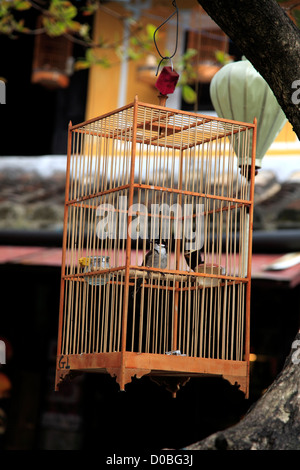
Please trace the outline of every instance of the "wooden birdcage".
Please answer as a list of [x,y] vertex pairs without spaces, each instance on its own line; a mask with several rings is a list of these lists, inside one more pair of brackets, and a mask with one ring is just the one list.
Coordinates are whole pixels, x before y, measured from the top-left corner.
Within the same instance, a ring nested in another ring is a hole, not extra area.
[[222,66],[222,64],[218,62],[216,54],[218,52],[225,58],[229,50],[229,38],[222,30],[206,13],[199,5],[198,8],[195,8],[191,17],[191,29],[187,31],[187,49],[193,49],[198,51],[196,56],[194,58],[194,64],[196,80],[200,83],[205,84],[209,83],[215,74]]
[[[41,33],[36,36],[34,46],[33,60],[31,80],[33,84],[39,84],[47,88],[53,89],[60,88],[65,88],[69,86],[70,76],[73,61],[72,56],[73,46],[71,41],[63,36],[51,37],[45,33]],[[38,27],[42,27],[42,18],[38,18]]]
[[[233,383],[238,383],[243,391],[248,395],[251,255],[254,182],[254,157],[256,125],[225,120],[143,103],[136,98],[134,103],[97,118],[69,127],[65,210],[56,384],[56,389],[69,373],[84,372],[108,373],[116,379],[122,391],[132,378],[147,375],[156,380],[174,380],[176,387],[190,377],[207,375],[223,377]],[[158,257],[144,261],[154,242],[158,245],[164,240],[166,249],[158,251]]]

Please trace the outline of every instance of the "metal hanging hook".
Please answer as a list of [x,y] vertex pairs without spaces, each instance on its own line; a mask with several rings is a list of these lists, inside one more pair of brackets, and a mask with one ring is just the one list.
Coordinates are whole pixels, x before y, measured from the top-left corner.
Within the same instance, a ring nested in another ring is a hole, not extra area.
[[162,62],[165,60],[169,60],[171,64],[172,73],[174,69],[173,66],[172,58],[170,57],[166,57],[168,56],[164,57],[160,60],[160,61],[157,68],[156,75],[157,77],[158,73],[158,72]]
[[[176,10],[159,26],[158,26],[154,32],[153,37],[154,43],[158,53],[160,55],[161,59],[158,65],[156,75],[157,76],[160,66],[164,59],[165,60],[170,60],[172,69],[173,72],[173,66],[172,59],[175,55],[177,51],[178,41],[178,16],[179,18],[177,3],[176,5],[176,0],[172,0],[172,4]],[[157,45],[155,36],[159,29],[169,21],[176,13],[176,37],[175,48],[173,54],[170,56],[164,56],[161,54]]]

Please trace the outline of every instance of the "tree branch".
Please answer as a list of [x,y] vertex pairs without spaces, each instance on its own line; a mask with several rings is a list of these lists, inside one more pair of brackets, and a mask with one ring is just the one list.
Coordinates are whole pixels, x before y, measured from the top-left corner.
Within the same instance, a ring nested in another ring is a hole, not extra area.
[[220,431],[197,443],[191,445],[185,448],[187,450],[300,450],[300,402],[299,398],[300,374],[300,360],[299,356],[300,340],[300,332],[298,332],[282,371],[273,383],[265,393],[248,412],[246,416],[236,425],[224,431]]

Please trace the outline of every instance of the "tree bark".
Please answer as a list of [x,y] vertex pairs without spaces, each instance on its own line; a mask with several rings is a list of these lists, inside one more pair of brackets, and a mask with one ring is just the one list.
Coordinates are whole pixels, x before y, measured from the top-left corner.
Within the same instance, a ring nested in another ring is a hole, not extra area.
[[297,102],[300,96],[297,91],[300,87],[300,31],[275,0],[198,0],[198,2],[211,17],[231,39],[268,83],[296,133],[300,139],[300,106]]
[[[275,0],[197,0],[208,14],[232,40],[268,83],[291,124],[296,134],[300,139],[300,104],[296,102],[299,97],[296,92],[300,87],[300,31],[285,13]],[[282,371],[266,392],[248,412],[244,418],[236,425],[226,430],[218,432],[201,441],[186,447],[187,450],[300,450],[300,331],[292,344],[291,352]]]
[[220,431],[197,443],[184,448],[187,450],[300,450],[300,331],[299,331],[292,345],[291,351],[281,372],[273,383],[265,393],[247,413],[245,417],[236,425],[224,431]]

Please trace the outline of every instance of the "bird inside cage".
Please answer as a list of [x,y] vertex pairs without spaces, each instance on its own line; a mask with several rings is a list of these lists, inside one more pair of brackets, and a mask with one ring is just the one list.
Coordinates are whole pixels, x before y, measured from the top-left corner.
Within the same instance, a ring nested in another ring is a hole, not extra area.
[[135,351],[146,351],[150,336],[149,335],[149,322],[151,317],[151,313],[156,309],[159,304],[162,308],[163,296],[166,291],[161,289],[165,284],[165,273],[162,271],[168,267],[168,240],[154,239],[149,241],[150,247],[146,252],[143,261],[139,266],[159,269],[158,272],[140,270],[136,270],[135,274],[131,279],[128,309],[128,329],[130,332],[127,339],[127,349]]
[[[151,246],[149,250],[146,254],[141,266],[158,268],[163,269],[167,268],[168,259],[167,246],[167,242],[164,240],[155,239],[150,241],[150,246]],[[136,285],[136,289],[133,289],[132,296],[136,295],[139,291],[143,282],[143,278],[138,278]]]
[[189,251],[185,251],[184,253],[184,257],[187,264],[193,271],[200,265],[204,264],[204,262],[200,248],[195,250]]

